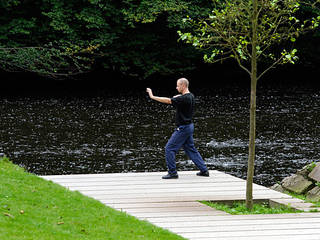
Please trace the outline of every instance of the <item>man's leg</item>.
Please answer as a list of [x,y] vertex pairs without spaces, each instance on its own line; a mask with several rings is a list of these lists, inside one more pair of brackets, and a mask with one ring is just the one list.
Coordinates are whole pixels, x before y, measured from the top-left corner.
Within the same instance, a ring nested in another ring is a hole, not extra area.
[[190,126],[190,133],[188,137],[185,141],[183,145],[183,148],[188,157],[189,157],[200,170],[203,174],[203,172],[207,172],[208,170],[205,164],[203,159],[198,151],[195,147],[193,137],[193,133],[194,127],[192,126],[194,125]]
[[166,161],[168,169],[169,174],[177,174],[176,167],[176,160],[175,158],[176,154],[178,151],[182,146],[185,141],[186,135],[182,130],[175,130],[171,137],[168,141],[165,148],[165,153]]

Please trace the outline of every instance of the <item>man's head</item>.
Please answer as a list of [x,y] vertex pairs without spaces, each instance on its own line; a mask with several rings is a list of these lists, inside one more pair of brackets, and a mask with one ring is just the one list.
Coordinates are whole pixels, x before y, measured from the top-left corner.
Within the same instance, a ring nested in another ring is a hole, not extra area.
[[183,94],[188,91],[189,83],[189,81],[185,78],[181,78],[177,80],[177,86],[176,88],[178,92]]

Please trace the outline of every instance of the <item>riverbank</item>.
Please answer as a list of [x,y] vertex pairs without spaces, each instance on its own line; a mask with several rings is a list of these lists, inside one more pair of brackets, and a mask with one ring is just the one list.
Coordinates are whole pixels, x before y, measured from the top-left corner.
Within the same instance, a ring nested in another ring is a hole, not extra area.
[[82,195],[78,192],[72,192],[52,182],[40,178],[32,174],[26,172],[21,168],[13,164],[6,158],[0,158],[0,224],[1,228],[0,235],[0,239],[13,240],[20,239],[31,239],[35,240],[46,239],[62,239],[66,240],[70,239],[86,239],[90,240],[105,239],[170,239],[174,240],[183,238],[157,227],[147,222],[139,220],[122,212],[117,211],[104,205],[98,201]]

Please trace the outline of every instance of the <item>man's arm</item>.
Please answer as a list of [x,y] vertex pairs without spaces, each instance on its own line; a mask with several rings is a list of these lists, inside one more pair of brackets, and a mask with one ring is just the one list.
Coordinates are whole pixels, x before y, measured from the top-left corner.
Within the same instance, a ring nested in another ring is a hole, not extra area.
[[146,89],[146,90],[148,93],[150,98],[154,100],[159,102],[168,104],[172,104],[171,99],[166,97],[160,97],[154,96],[151,89],[149,88]]

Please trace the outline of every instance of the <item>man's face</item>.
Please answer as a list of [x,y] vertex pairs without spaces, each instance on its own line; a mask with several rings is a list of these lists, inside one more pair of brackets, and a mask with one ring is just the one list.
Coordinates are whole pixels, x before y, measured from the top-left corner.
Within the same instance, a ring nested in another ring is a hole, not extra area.
[[181,81],[178,80],[177,83],[177,87],[176,88],[179,93],[182,93],[184,87]]

